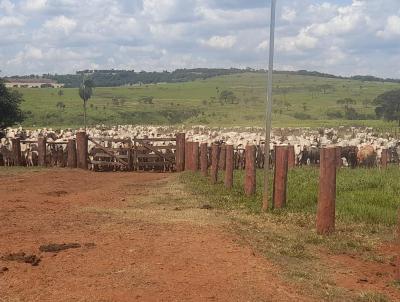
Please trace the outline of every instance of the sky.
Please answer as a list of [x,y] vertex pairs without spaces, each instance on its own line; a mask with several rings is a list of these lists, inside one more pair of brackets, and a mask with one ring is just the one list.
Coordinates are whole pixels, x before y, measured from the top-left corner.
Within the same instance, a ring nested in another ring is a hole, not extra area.
[[[267,68],[269,30],[270,0],[46,0],[0,0],[0,65],[1,75],[56,73],[63,74],[85,69],[128,69],[152,71],[172,70],[180,68],[211,67],[225,68],[236,67]],[[277,15],[275,68],[281,70],[294,70],[305,69],[341,75],[373,75],[383,77],[400,78],[400,0],[277,0]]]

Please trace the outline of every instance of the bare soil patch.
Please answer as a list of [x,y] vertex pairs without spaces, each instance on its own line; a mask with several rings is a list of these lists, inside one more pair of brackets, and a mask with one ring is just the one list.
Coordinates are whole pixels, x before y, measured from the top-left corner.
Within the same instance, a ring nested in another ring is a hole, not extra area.
[[[17,261],[0,260],[0,284],[1,292],[0,301],[213,301],[314,301],[293,284],[281,280],[277,267],[225,229],[226,224],[217,211],[200,209],[203,204],[195,204],[174,186],[174,176],[165,174],[107,173],[93,173],[75,170],[53,169],[2,175],[0,186],[0,255],[35,255],[40,261],[40,265],[33,266]],[[79,243],[80,247],[74,248],[65,243]]]
[[65,244],[67,243],[59,244],[52,243],[52,244],[43,245],[39,247],[39,250],[42,252],[48,252],[57,253],[68,249],[79,248],[81,247],[81,244],[77,243],[71,243]]
[[12,253],[3,255],[0,259],[7,262],[10,261],[15,261],[21,263],[27,263],[33,265],[31,266],[35,266],[39,265],[40,259],[38,256],[34,255],[28,255],[23,252],[20,252],[16,253]]

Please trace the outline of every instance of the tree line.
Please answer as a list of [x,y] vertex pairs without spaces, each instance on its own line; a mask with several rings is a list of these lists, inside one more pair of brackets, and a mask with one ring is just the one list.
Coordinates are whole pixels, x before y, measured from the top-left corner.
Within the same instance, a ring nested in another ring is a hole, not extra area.
[[[62,75],[56,74],[44,74],[40,76],[34,74],[22,76],[12,76],[12,78],[22,79],[35,78],[44,78],[54,80],[58,83],[64,84],[65,88],[77,88],[81,85],[82,75],[89,75],[97,87],[112,87],[128,85],[154,84],[157,83],[172,83],[193,81],[199,79],[205,79],[213,77],[247,72],[262,73],[267,73],[266,69],[253,69],[248,67],[243,69],[236,68],[222,69],[205,68],[185,69],[178,69],[174,71],[151,72],[143,71],[138,72],[134,70],[86,70],[78,71],[74,74],[66,74]],[[382,78],[371,76],[365,76],[359,75],[348,77],[339,76],[315,71],[299,70],[297,71],[274,71],[275,74],[284,74],[310,76],[337,79],[344,79],[364,81],[372,81],[385,82],[400,83],[400,79]]]
[[193,81],[199,79],[205,79],[213,77],[241,73],[246,72],[246,70],[232,68],[230,69],[215,69],[200,68],[196,69],[179,69],[171,72],[167,71],[159,72],[149,72],[143,71],[137,72],[133,70],[89,70],[79,71],[75,74],[60,75],[44,74],[43,77],[49,79],[55,80],[59,83],[63,83],[65,88],[77,88],[80,86],[82,79],[82,75],[89,75],[90,77],[97,87],[111,87],[131,85],[141,85],[161,83],[173,83]]

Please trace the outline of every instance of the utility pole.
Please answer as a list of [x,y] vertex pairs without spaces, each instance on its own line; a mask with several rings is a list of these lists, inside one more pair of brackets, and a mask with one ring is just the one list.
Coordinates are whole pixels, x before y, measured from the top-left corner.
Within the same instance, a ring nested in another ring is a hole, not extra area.
[[276,0],[271,0],[271,7],[270,30],[269,58],[269,63],[267,81],[267,89],[266,112],[266,123],[265,130],[266,134],[265,139],[265,153],[264,176],[263,203],[262,206],[263,210],[267,210],[270,208],[269,201],[269,175],[270,165],[269,161],[270,151],[270,138],[271,134],[272,114],[272,102],[273,104],[272,95],[273,69],[274,51],[275,26],[275,22]]

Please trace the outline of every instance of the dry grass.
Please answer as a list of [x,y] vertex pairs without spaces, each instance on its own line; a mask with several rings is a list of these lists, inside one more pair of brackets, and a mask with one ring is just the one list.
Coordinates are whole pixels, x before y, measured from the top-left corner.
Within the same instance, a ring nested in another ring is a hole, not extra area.
[[88,207],[83,210],[106,215],[114,215],[124,219],[149,222],[155,221],[168,224],[181,223],[188,223],[200,225],[225,225],[229,221],[221,215],[222,210],[215,210],[211,211],[203,208],[205,204],[201,200],[196,198],[190,193],[184,190],[184,185],[173,178],[172,180],[160,182],[158,186],[146,194],[127,196],[128,206],[123,208],[110,208]]

